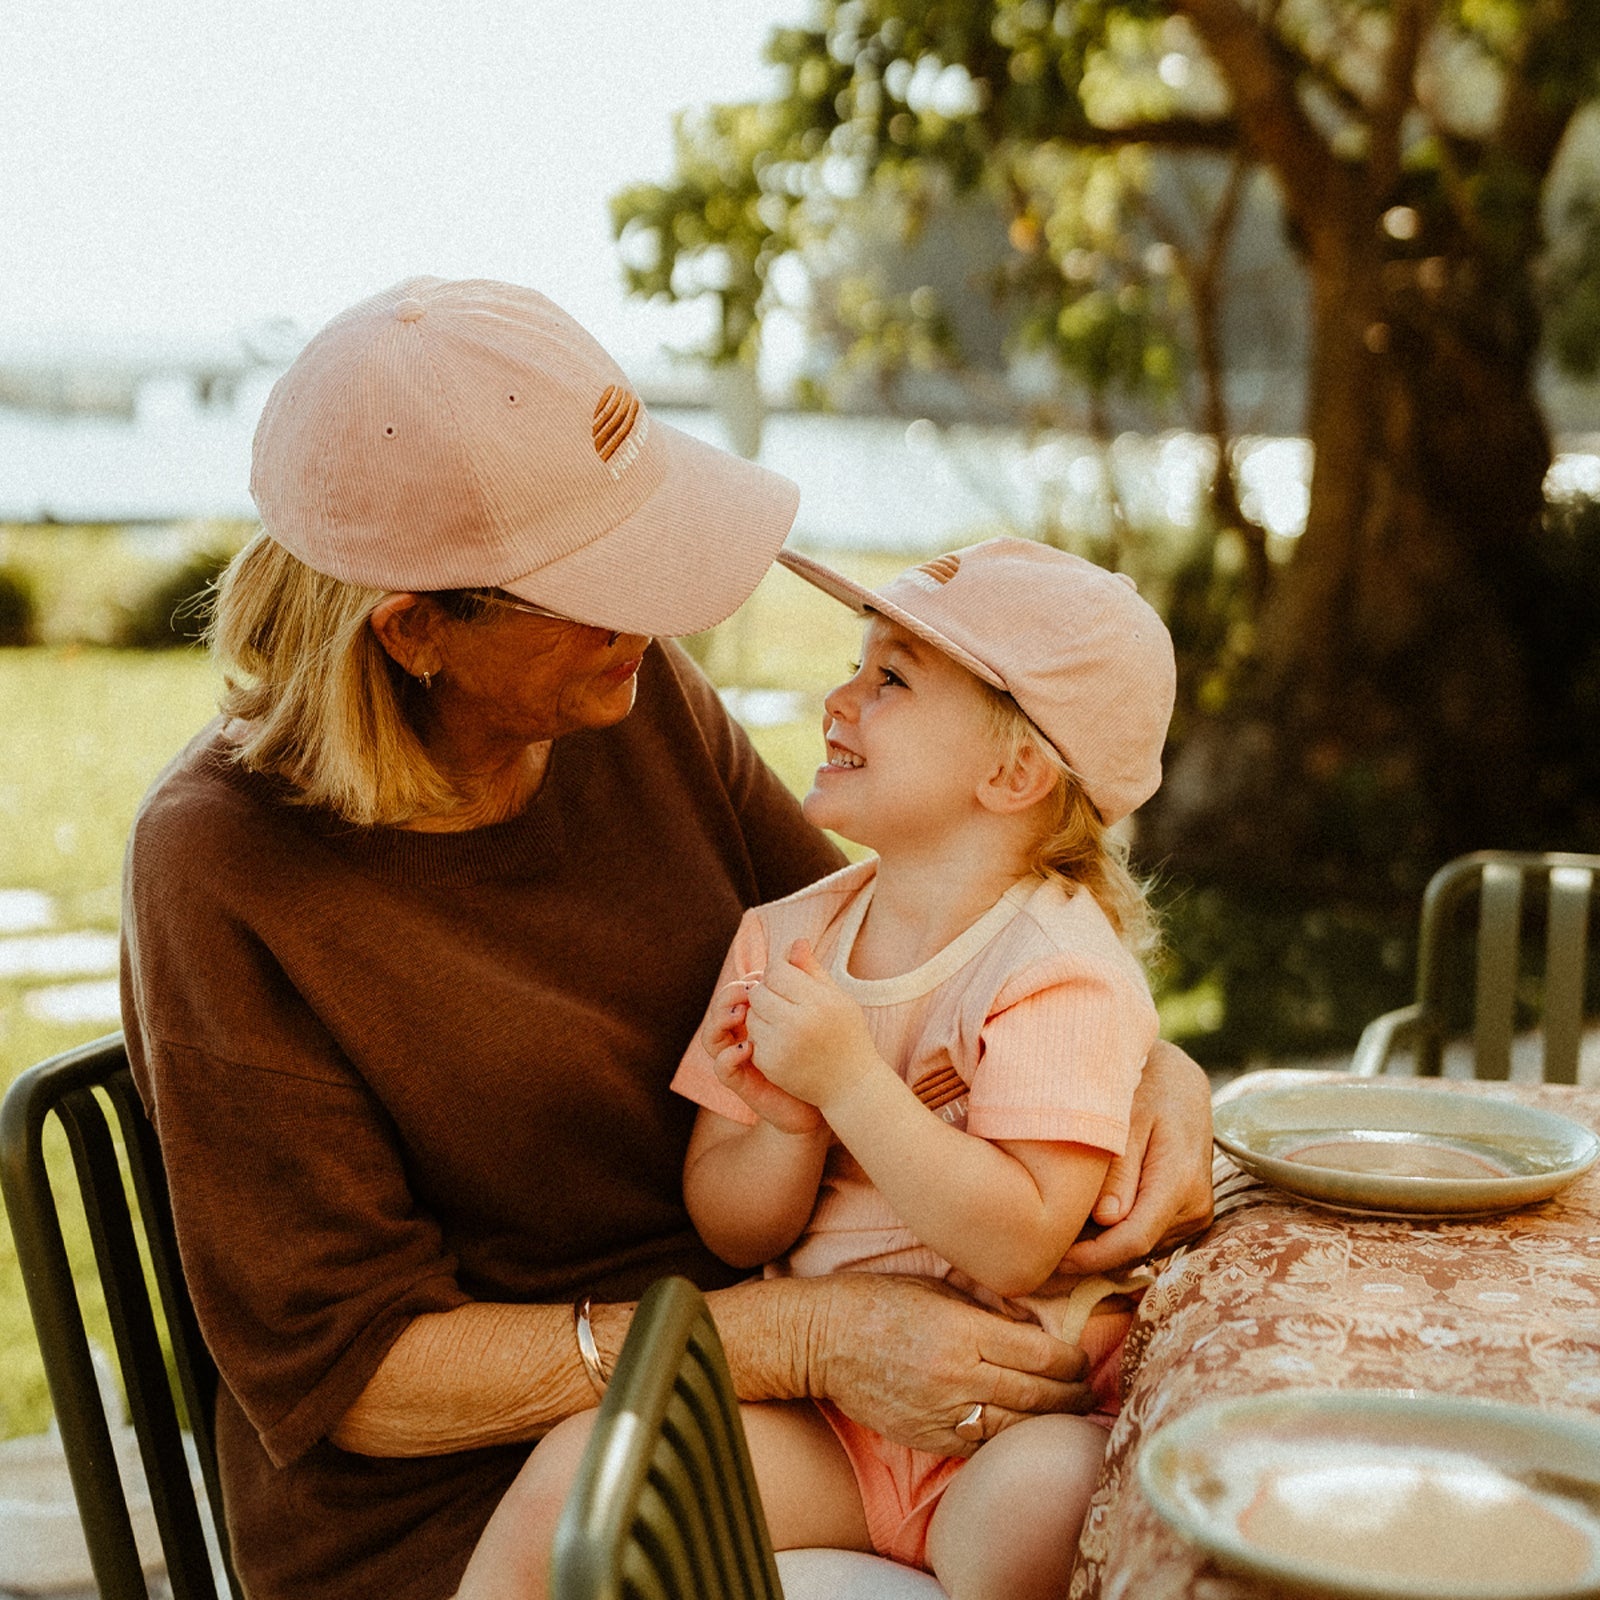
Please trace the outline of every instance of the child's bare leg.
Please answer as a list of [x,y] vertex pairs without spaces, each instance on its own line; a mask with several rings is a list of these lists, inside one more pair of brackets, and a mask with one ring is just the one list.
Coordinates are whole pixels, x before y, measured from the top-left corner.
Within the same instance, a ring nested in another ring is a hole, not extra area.
[[824,1547],[870,1551],[871,1544],[859,1492],[847,1455],[826,1420],[809,1401],[743,1405],[741,1413],[769,1531],[775,1550]]
[[929,1563],[952,1600],[1059,1600],[1066,1595],[1083,1519],[1103,1461],[1106,1430],[1079,1416],[1043,1415],[1017,1423],[988,1442],[952,1480],[931,1520],[928,1542]]
[[540,1441],[493,1513],[463,1575],[454,1600],[543,1600],[549,1589],[549,1564],[556,1524],[579,1467],[597,1412],[590,1409],[567,1418]]
[[[848,1459],[827,1423],[809,1402],[745,1405],[740,1408],[769,1530],[776,1549],[824,1546],[870,1550],[863,1510]],[[548,1593],[550,1556],[556,1524],[576,1474],[597,1413],[591,1411],[572,1416],[552,1430],[532,1453],[491,1518],[462,1578],[455,1600],[541,1600]]]

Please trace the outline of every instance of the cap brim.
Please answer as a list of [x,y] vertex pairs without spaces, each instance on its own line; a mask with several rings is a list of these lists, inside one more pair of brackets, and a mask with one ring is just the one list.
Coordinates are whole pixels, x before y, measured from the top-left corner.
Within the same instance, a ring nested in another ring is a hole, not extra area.
[[726,619],[748,598],[770,566],[792,526],[799,504],[799,488],[789,479],[708,444],[653,417],[652,423],[670,457],[662,484],[643,506],[603,537],[562,558],[499,587],[559,615],[591,625],[629,633],[672,637],[702,631]]
[[935,627],[907,611],[894,601],[848,578],[810,557],[784,550],[776,557],[782,565],[820,590],[863,614],[869,612],[880,614],[948,655],[983,681],[1000,690],[1008,690],[1007,681],[993,668]]

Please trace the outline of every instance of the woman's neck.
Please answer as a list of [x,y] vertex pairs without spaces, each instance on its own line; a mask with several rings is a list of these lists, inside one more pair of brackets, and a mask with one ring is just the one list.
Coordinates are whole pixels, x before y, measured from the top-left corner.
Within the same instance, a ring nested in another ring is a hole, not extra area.
[[541,788],[549,765],[552,741],[545,741],[527,746],[507,760],[486,768],[451,766],[435,761],[451,780],[460,799],[449,810],[413,819],[403,826],[413,832],[461,832],[504,822],[521,813]]

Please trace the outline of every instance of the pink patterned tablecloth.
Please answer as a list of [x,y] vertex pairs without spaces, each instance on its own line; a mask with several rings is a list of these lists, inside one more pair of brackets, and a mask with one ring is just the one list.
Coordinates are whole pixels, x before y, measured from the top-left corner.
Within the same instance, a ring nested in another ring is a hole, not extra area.
[[[1173,1257],[1140,1308],[1124,1370],[1125,1406],[1109,1441],[1107,1464],[1090,1510],[1071,1590],[1072,1600],[1261,1600],[1262,1591],[1223,1574],[1159,1520],[1138,1489],[1134,1462],[1143,1436],[1206,1400],[1296,1387],[1413,1388],[1600,1413],[1600,1163],[1547,1202],[1494,1218],[1446,1222],[1367,1220],[1319,1208],[1243,1176],[1218,1153],[1218,1216],[1209,1231]],[[1600,1129],[1600,1088],[1434,1082],[1437,1091],[1510,1096]],[[1277,1071],[1253,1073],[1230,1086],[1228,1095],[1299,1081],[1341,1081],[1327,1074]]]

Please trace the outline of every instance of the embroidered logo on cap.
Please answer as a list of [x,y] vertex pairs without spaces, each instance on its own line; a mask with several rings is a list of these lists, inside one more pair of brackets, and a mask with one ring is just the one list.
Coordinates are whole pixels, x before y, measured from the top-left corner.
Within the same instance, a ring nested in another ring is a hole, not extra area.
[[649,417],[642,409],[639,398],[621,386],[611,385],[604,390],[594,410],[592,428],[594,446],[602,461],[606,462],[614,479],[619,479],[636,457],[648,433]]
[[937,557],[904,574],[901,581],[906,581],[925,591],[932,592],[946,584],[956,575],[960,565],[960,555],[952,553]]

